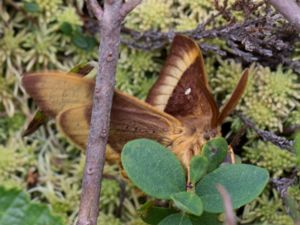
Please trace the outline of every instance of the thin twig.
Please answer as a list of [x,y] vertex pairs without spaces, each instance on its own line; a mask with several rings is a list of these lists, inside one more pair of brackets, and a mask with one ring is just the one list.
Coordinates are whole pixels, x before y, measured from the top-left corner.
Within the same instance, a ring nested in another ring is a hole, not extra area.
[[[292,69],[297,73],[300,73],[300,60],[293,59],[294,50],[295,43],[300,41],[300,37],[292,24],[283,22],[284,17],[273,9],[270,4],[266,4],[266,0],[261,1],[245,0],[237,0],[227,7],[218,5],[219,11],[212,15],[204,21],[198,24],[195,29],[179,32],[178,33],[186,35],[198,41],[204,53],[213,52],[227,58],[234,58],[246,66],[254,62],[258,62],[262,65],[274,69],[280,64]],[[145,50],[153,50],[162,48],[171,42],[176,33],[174,30],[163,32],[157,30],[139,31],[131,29],[127,27],[122,27],[122,34],[121,42],[131,48],[135,48]],[[227,46],[225,47],[212,43],[208,44],[207,40],[216,38],[225,41]],[[235,17],[233,11],[239,11],[244,14],[244,20],[242,21]],[[89,21],[87,29],[96,33],[95,26],[89,25],[93,22]],[[226,19],[227,23],[218,24],[218,21],[221,17]]]
[[120,11],[120,16],[121,14],[122,19],[134,9],[135,7],[141,3],[141,0],[132,0],[130,1],[129,1],[123,4]]
[[[99,213],[99,200],[105,160],[105,151],[109,133],[110,115],[114,90],[115,80],[115,75],[119,52],[121,25],[123,18],[127,15],[121,15],[121,9],[123,5],[122,0],[105,0],[103,11],[96,0],[87,0],[88,4],[92,7],[91,9],[97,18],[101,36],[100,37],[99,58],[98,62],[99,66],[97,73],[93,101],[93,106],[91,118],[90,129],[86,153],[86,160],[82,184],[82,190],[77,225],[97,225],[97,220]],[[136,4],[131,4],[133,8]],[[132,10],[127,9],[129,13]]]
[[295,0],[268,0],[269,3],[275,7],[277,11],[281,13],[290,23],[296,27],[299,32],[300,30],[300,8],[298,4],[297,4]]
[[290,141],[283,137],[278,136],[276,135],[272,132],[263,130],[256,127],[255,123],[245,116],[241,114],[238,114],[238,115],[244,124],[248,127],[254,130],[264,141],[268,141],[272,143],[282,149],[291,150],[293,149],[293,141]]

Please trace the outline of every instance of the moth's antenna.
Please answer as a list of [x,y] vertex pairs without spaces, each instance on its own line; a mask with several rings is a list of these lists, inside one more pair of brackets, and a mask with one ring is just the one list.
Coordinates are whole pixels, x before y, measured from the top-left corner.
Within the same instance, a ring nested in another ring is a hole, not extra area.
[[244,92],[246,88],[249,74],[249,69],[245,69],[236,87],[232,93],[230,99],[225,104],[222,109],[217,121],[217,125],[221,125],[224,120],[234,109],[238,103]]

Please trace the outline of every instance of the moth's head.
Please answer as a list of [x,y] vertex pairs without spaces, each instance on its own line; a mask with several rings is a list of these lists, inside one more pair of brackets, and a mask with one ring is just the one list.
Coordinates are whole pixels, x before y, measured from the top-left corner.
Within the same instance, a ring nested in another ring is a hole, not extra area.
[[206,141],[208,141],[218,136],[221,136],[221,132],[220,129],[221,131],[220,127],[215,127],[217,128],[212,128],[204,130],[203,135],[203,139]]

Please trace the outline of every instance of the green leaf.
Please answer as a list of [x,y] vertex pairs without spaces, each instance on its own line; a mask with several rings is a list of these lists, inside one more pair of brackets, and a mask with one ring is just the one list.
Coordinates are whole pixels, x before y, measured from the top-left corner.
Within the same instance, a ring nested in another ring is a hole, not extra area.
[[86,36],[86,41],[88,45],[88,48],[87,46],[86,51],[92,51],[97,45],[97,41],[94,37],[88,36]]
[[91,51],[97,44],[96,38],[88,36],[81,33],[77,31],[73,34],[73,35],[71,39],[74,45],[86,51]]
[[47,206],[40,204],[30,202],[28,195],[21,191],[15,189],[7,190],[0,186],[0,224],[3,225],[63,225],[61,218],[56,216],[52,216]]
[[84,50],[88,49],[89,45],[87,41],[85,36],[83,34],[79,33],[75,33],[72,37],[71,39],[72,39],[73,44],[79,48],[84,49]]
[[232,165],[225,165],[217,169],[203,178],[196,186],[196,193],[201,197],[205,211],[215,213],[220,213],[224,211],[223,206],[223,201],[216,187],[217,184],[221,184],[228,192],[231,198],[232,204],[234,209],[238,208],[250,202],[256,198],[263,190],[267,183],[269,179],[269,175],[267,170],[262,168],[251,165],[243,164],[234,164]]
[[86,75],[90,75],[88,74],[94,69],[94,65],[93,67],[92,63],[88,63],[84,62],[86,63],[81,63],[74,66],[70,71],[70,72],[75,73],[81,75],[86,78]]
[[219,214],[215,214],[204,212],[200,217],[194,216],[190,216],[190,220],[191,220],[193,225],[222,225],[222,223],[218,220]]
[[300,167],[300,133],[297,133],[294,141],[294,147],[296,152],[297,160],[297,165],[299,169]]
[[153,202],[147,202],[147,203],[143,205],[139,211],[139,213],[143,221],[148,224],[152,225],[156,225],[162,220],[166,217],[172,214],[176,213],[175,209],[169,208],[165,208],[153,206]]
[[200,197],[194,193],[192,192],[180,192],[171,195],[171,198],[174,202],[177,207],[183,211],[191,214],[199,216],[202,214],[203,210],[203,205]]
[[220,137],[209,141],[205,144],[202,150],[202,154],[200,154],[204,156],[208,159],[209,163],[207,171],[210,172],[215,169],[225,160],[227,153],[228,149],[228,145],[225,139],[221,137]]
[[72,34],[73,30],[72,26],[71,24],[67,22],[63,22],[60,26],[60,30],[66,35],[70,36]]
[[122,164],[128,176],[134,184],[147,194],[160,199],[169,199],[171,194],[183,191],[185,190],[185,173],[179,161],[173,153],[155,141],[144,139],[138,139],[128,142],[123,148],[121,156]]
[[36,13],[40,11],[39,5],[37,3],[33,2],[25,2],[24,4],[24,8],[27,12],[32,13]]
[[179,214],[173,214],[167,217],[161,221],[158,225],[192,225],[192,223],[190,219],[186,216],[182,214],[178,213]]
[[206,174],[208,166],[208,161],[206,157],[202,156],[197,156],[193,157],[190,163],[190,174],[191,182],[195,184],[196,183]]

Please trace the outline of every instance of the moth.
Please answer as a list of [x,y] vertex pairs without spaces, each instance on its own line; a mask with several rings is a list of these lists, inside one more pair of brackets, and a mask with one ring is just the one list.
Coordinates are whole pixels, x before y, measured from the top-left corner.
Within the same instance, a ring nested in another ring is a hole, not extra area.
[[[220,127],[225,118],[232,112],[244,92],[248,78],[248,70],[244,71],[231,96],[225,105],[219,109],[210,89],[202,55],[199,47],[196,42],[186,36],[176,35],[173,41],[169,54],[157,80],[151,89],[145,102],[115,89],[113,100],[111,115],[110,129],[108,142],[117,153],[121,152],[122,148],[128,141],[139,138],[147,138],[155,140],[173,151],[189,173],[189,165],[192,157],[200,153],[202,146],[209,140],[221,134]],[[86,149],[92,106],[92,101],[95,84],[93,80],[85,79],[79,75],[59,72],[41,72],[25,75],[22,80],[23,86],[29,94],[35,101],[43,113],[52,118],[56,118],[56,124],[62,133],[80,148]]]

